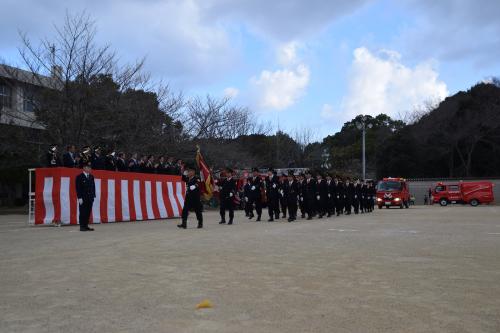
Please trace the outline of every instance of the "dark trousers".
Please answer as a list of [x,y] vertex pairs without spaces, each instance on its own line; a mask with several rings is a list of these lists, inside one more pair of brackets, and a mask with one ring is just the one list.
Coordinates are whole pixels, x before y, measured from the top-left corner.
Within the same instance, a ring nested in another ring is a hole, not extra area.
[[249,203],[248,201],[249,206],[249,210],[250,216],[253,216],[253,208],[255,204],[255,207],[256,213],[258,218],[260,218],[262,213],[262,203],[260,198],[249,198]]
[[283,217],[286,217],[287,213],[287,208],[288,204],[287,202],[287,198],[282,197],[279,201],[280,201],[281,211],[283,215]]
[[355,214],[358,214],[360,206],[360,199],[359,197],[355,197],[352,201],[352,204]]
[[252,205],[248,197],[244,198],[245,202],[244,203],[245,214],[246,216],[250,216],[252,213]]
[[182,211],[182,226],[186,226],[190,208],[191,209],[194,209],[198,221],[198,225],[201,226],[203,225],[202,206],[201,202],[198,200],[194,200],[192,201],[188,198],[187,197]]
[[269,198],[267,203],[268,207],[268,213],[270,218],[274,218],[274,217],[278,219],[279,217],[280,210],[279,209],[279,202],[278,198]]
[[350,214],[352,210],[352,202],[351,197],[350,199],[349,197],[344,200],[345,210],[347,214]]
[[343,214],[344,208],[344,202],[343,198],[340,198],[340,195],[336,200],[336,210],[337,214]]
[[232,222],[234,218],[234,207],[232,197],[230,198],[221,200],[220,207],[220,212],[221,220],[225,222],[226,209],[228,212],[229,210],[229,221]]
[[319,215],[319,216],[323,216],[326,214],[327,210],[327,200],[325,197],[321,196],[319,200],[316,201],[317,211]]
[[314,198],[307,198],[303,199],[306,200],[305,209],[306,213],[308,217],[312,217],[315,213],[315,203],[316,199]]
[[79,219],[80,229],[86,229],[88,226],[91,212],[93,203],[93,200],[83,199],[83,203],[79,206]]
[[299,200],[299,207],[302,217],[304,217],[306,213],[305,202],[303,197],[300,197]]
[[295,201],[288,201],[287,203],[289,215],[290,218],[296,219],[297,211],[297,202]]

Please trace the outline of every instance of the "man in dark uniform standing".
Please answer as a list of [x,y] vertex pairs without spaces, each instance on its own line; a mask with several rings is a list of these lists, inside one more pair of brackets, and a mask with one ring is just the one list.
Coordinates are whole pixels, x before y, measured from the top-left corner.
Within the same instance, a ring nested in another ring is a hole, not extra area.
[[67,151],[63,156],[63,166],[69,168],[74,168],[77,166],[76,163],[76,148],[74,145],[70,145],[68,146],[67,147]]
[[125,154],[123,152],[119,152],[121,153],[118,153],[118,157],[116,161],[116,165],[117,171],[121,172],[125,172],[129,170],[128,169],[125,158]]
[[245,212],[246,217],[250,217],[251,212],[252,210],[250,202],[251,191],[251,187],[250,183],[251,181],[251,177],[247,177],[244,181],[243,190],[243,196]]
[[251,178],[249,179],[250,187],[249,203],[250,207],[250,213],[249,217],[251,220],[254,216],[253,211],[253,207],[255,204],[255,208],[257,216],[256,221],[260,221],[262,212],[262,201],[263,183],[257,168],[253,168],[252,172],[253,174]]
[[307,220],[311,220],[314,212],[315,201],[317,200],[317,190],[316,181],[312,177],[310,170],[305,173],[306,178],[303,184],[304,188],[303,188],[305,207],[307,215]]
[[183,210],[182,211],[182,223],[176,226],[183,229],[187,229],[187,220],[189,213],[190,208],[195,210],[195,211],[198,222],[198,229],[204,228],[203,227],[202,204],[200,198],[200,190],[199,188],[200,180],[195,174],[195,168],[192,166],[186,166],[187,175],[182,176],[183,181],[186,182],[186,192]]
[[299,198],[299,191],[300,189],[297,180],[295,179],[293,171],[289,169],[287,180],[285,181],[283,190],[286,198],[289,215],[288,222],[296,221],[297,210],[297,206]]
[[79,208],[79,217],[80,231],[93,231],[93,228],[88,227],[89,220],[93,203],[95,196],[95,184],[93,175],[91,173],[91,163],[83,164],[83,172],[76,177],[76,191],[78,200]]
[[232,225],[234,217],[234,199],[236,191],[236,181],[233,177],[233,170],[227,167],[226,172],[226,178],[221,180],[220,185],[220,212],[221,220],[218,224],[225,224],[226,220],[225,216],[228,209],[229,212],[229,220],[228,225]]
[[116,171],[116,164],[115,153],[116,152],[112,151],[105,157],[105,169],[108,171]]
[[92,155],[91,159],[92,165],[92,169],[97,170],[105,170],[105,162],[104,158],[101,154],[101,150],[100,147],[96,147]]
[[266,177],[266,190],[268,210],[269,217],[268,221],[271,222],[275,219],[279,219],[279,194],[280,186],[276,172],[272,169],[268,169],[268,177]]

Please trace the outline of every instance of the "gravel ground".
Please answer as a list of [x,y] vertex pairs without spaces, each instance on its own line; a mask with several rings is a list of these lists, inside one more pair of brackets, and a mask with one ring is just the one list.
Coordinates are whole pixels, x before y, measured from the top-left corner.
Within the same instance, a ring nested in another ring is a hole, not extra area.
[[[249,222],[238,211],[235,226],[219,226],[217,212],[205,212],[205,230],[194,229],[196,222],[191,218],[188,230],[178,230],[175,220],[97,225],[94,232],[79,232],[77,227],[26,227],[24,215],[0,215],[0,332],[300,332],[500,332],[500,206],[462,207],[417,206],[409,209],[378,209],[372,214],[298,222]],[[196,304],[206,298],[215,305],[210,309],[195,310]]]

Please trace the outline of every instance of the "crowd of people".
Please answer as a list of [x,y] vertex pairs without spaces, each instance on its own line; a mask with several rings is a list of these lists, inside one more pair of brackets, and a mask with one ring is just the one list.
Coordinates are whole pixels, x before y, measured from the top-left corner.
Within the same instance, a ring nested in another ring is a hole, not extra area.
[[88,146],[83,147],[79,153],[75,145],[68,145],[61,158],[57,145],[52,145],[46,155],[46,167],[57,167],[80,168],[90,163],[93,170],[101,170],[125,172],[153,173],[171,175],[181,175],[184,170],[184,164],[182,160],[176,160],[172,157],[159,156],[157,159],[154,155],[140,155],[135,153],[128,156],[122,152],[116,152],[112,150],[105,152],[99,147],[92,148]]
[[[334,177],[328,173],[306,171],[297,175],[291,170],[286,174],[279,176],[273,169],[269,169],[266,176],[262,175],[257,168],[254,168],[250,177],[244,179],[240,195],[244,203],[245,214],[250,220],[261,221],[263,208],[267,206],[269,223],[282,218],[290,222],[295,221],[298,217],[309,220],[319,218],[343,215],[370,213],[374,210],[376,190],[372,182],[363,181],[356,179],[352,181],[348,178],[342,179],[338,175]],[[221,224],[233,224],[234,216],[234,199],[238,192],[238,179],[234,178],[234,172],[230,169],[225,170],[226,177],[218,181],[220,205]],[[226,211],[230,220],[226,221]]]

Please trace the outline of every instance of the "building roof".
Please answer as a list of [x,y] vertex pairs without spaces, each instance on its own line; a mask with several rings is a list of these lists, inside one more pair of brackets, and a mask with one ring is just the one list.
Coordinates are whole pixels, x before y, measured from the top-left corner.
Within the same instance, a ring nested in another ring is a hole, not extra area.
[[49,88],[55,88],[57,80],[52,77],[47,76],[35,73],[3,64],[0,64],[0,78],[5,78],[33,85],[38,86]]

